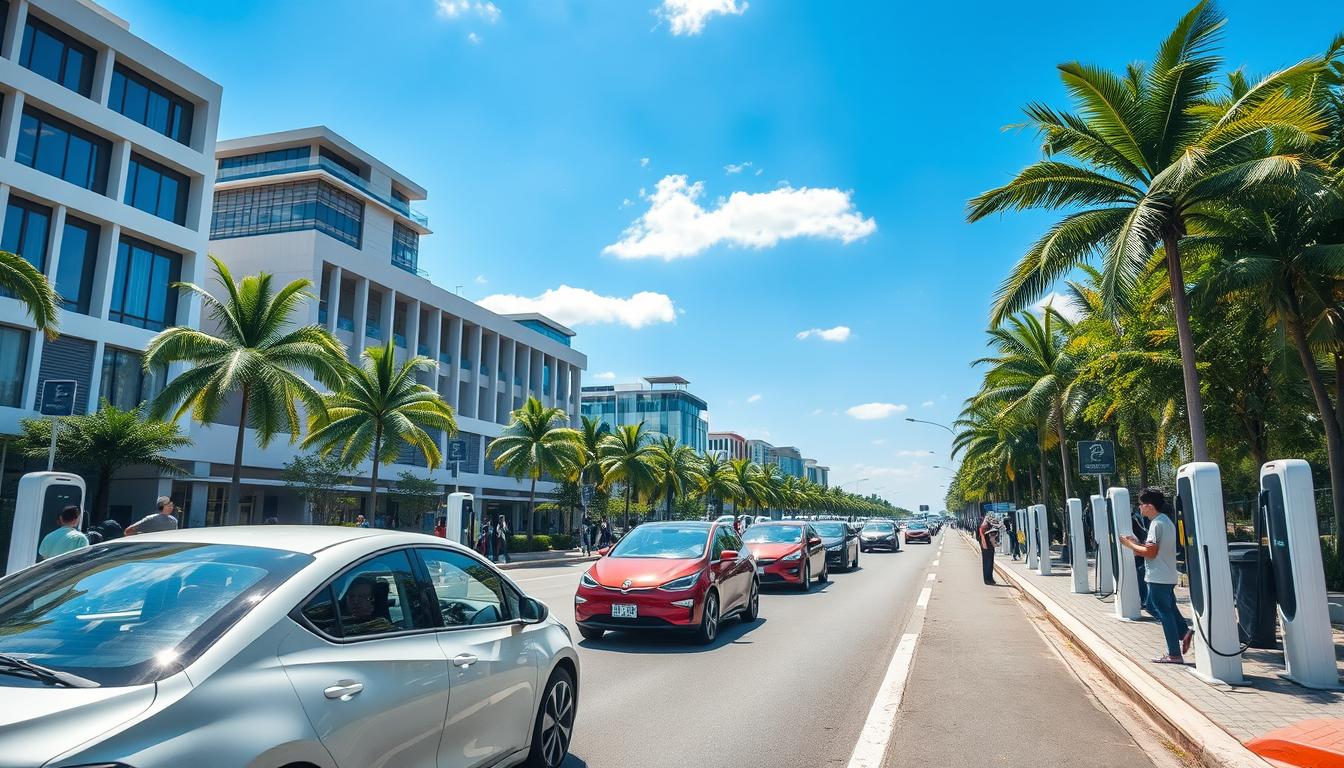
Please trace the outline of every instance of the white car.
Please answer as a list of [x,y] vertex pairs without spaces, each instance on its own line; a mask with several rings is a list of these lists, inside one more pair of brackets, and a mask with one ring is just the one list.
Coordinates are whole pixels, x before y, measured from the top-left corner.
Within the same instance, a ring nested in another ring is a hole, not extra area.
[[236,526],[140,535],[68,553],[0,579],[0,768],[39,766],[313,768],[559,766],[567,755],[576,711],[579,665],[567,628],[478,554],[437,537],[379,530],[320,526]]

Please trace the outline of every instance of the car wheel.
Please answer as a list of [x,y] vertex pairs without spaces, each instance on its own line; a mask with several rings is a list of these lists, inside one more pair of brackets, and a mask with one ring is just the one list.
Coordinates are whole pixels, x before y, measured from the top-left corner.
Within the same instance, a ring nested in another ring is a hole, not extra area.
[[717,636],[719,617],[719,599],[716,592],[712,591],[707,594],[702,615],[702,621],[699,629],[696,634],[696,639],[699,643],[707,645],[713,643]]
[[850,567],[851,571],[858,569],[859,563],[859,553],[856,549]]
[[599,640],[604,636],[605,630],[598,628],[592,628],[586,627],[579,625],[579,634],[586,640],[590,640],[594,641]]
[[822,571],[818,578],[818,583],[825,583],[829,581],[829,564],[824,564]]
[[756,621],[759,615],[759,584],[757,580],[753,579],[751,585],[748,602],[744,611],[741,616],[742,623],[750,623]]
[[574,681],[564,668],[557,668],[553,674],[543,694],[541,707],[538,712],[531,749],[525,764],[529,768],[558,768],[565,760],[568,754],[574,723],[576,708]]
[[812,579],[810,568],[810,561],[804,560],[802,579],[800,585],[800,590],[804,592],[810,591]]

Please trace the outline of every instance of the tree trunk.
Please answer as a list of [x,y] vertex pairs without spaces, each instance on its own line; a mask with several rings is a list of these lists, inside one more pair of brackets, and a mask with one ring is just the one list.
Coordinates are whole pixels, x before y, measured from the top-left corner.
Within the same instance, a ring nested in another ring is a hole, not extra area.
[[[1290,314],[1288,326],[1319,410],[1325,434],[1331,483],[1331,491],[1336,541],[1340,541],[1340,535],[1344,530],[1344,452],[1336,413],[1309,347],[1295,293],[1291,287],[1289,291]],[[1344,564],[1344,547],[1337,547],[1337,560]]]
[[375,438],[373,446],[372,463],[370,487],[370,514],[368,520],[371,527],[377,527],[377,485],[379,472],[382,431],[382,425],[375,428]]
[[628,520],[631,503],[632,486],[630,482],[627,481],[626,485],[625,502],[625,507],[623,517],[623,529],[628,532],[629,528]]
[[534,538],[534,531],[535,511],[536,503],[535,499],[537,478],[534,472],[531,479],[529,509],[526,529],[527,539],[530,545]]
[[1344,436],[1344,352],[1337,351],[1333,354],[1335,369],[1335,376],[1336,394],[1335,407],[1340,433]]
[[666,509],[665,520],[672,520],[672,511],[674,499],[674,496],[670,488],[666,501]]
[[[1049,478],[1046,452],[1042,441],[1040,447],[1040,458],[1041,462],[1040,469],[1040,486],[1041,490],[1039,503],[1044,504],[1049,510]],[[1045,541],[1049,541],[1048,532]]]
[[1193,461],[1203,462],[1209,460],[1200,381],[1195,359],[1195,344],[1189,321],[1189,311],[1176,232],[1172,230],[1164,233],[1164,241],[1173,307],[1173,313],[1177,327]]
[[240,523],[241,469],[245,438],[249,388],[245,384],[242,389],[241,407],[237,432],[234,456],[234,465],[232,471],[225,521],[227,525],[236,525]]

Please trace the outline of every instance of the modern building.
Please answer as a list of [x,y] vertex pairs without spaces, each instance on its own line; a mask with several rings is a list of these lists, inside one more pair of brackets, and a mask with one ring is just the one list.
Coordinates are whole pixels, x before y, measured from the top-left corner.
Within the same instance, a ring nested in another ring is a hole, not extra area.
[[670,436],[699,453],[708,449],[707,403],[687,390],[689,381],[679,376],[657,376],[644,378],[643,383],[594,386],[582,387],[582,415],[598,419],[610,429],[615,425],[624,426],[643,422],[650,434]]
[[[574,331],[539,314],[504,316],[489,311],[430,281],[418,263],[420,239],[431,234],[428,219],[410,205],[427,197],[424,188],[324,126],[219,142],[210,249],[238,275],[267,270],[279,281],[310,280],[319,299],[307,303],[301,322],[324,324],[346,346],[353,361],[367,348],[392,342],[398,360],[417,354],[434,359],[437,367],[420,378],[452,405],[467,452],[455,478],[452,469],[425,469],[423,457],[407,448],[396,464],[380,469],[380,477],[393,482],[404,470],[476,494],[478,510],[509,517],[514,530],[521,530],[529,486],[496,470],[486,455],[486,446],[530,395],[565,411],[574,425],[579,421],[581,376],[587,358],[570,346]],[[224,510],[234,429],[195,429],[194,472],[173,484],[194,523],[215,524]],[[244,511],[257,523],[279,510],[282,522],[303,508],[278,478],[278,470],[297,450],[282,440],[263,450],[247,441]],[[448,435],[439,434],[440,449],[446,454]],[[537,488],[544,494],[554,489],[545,481]]]
[[[61,297],[60,336],[49,339],[36,331],[24,307],[13,298],[0,297],[0,434],[18,434],[20,418],[34,416],[43,380],[66,379],[77,381],[76,411],[94,410],[101,399],[130,408],[157,392],[169,372],[142,373],[141,355],[150,339],[165,327],[199,323],[200,303],[178,295],[173,282],[205,280],[211,193],[215,178],[215,141],[222,87],[132,33],[128,23],[94,4],[77,0],[0,0],[0,249],[18,253],[46,274]],[[165,486],[156,475],[130,472],[117,488],[128,511],[132,498],[140,511],[151,511],[156,490]],[[0,453],[5,498],[18,474],[30,467],[10,453]]]
[[804,461],[801,453],[796,447],[789,446],[785,447],[776,447],[771,450],[769,459],[770,463],[776,464],[780,469],[782,475],[803,479],[805,475],[804,470]]
[[748,454],[746,439],[737,433],[729,432],[710,432],[708,436],[709,450],[720,455],[723,460],[731,460],[747,458]]
[[829,468],[818,464],[816,460],[812,459],[804,459],[804,465],[805,479],[824,488],[829,487]]
[[775,447],[765,441],[757,439],[749,439],[746,441],[747,457],[753,463],[763,466],[771,461],[772,452]]

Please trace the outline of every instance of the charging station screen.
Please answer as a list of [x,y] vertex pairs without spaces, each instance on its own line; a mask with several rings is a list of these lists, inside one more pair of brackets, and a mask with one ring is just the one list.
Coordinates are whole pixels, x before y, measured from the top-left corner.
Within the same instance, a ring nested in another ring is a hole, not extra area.
[[[45,489],[40,516],[39,531],[37,542],[38,546],[45,536],[60,526],[58,516],[61,510],[68,506],[73,505],[82,507],[82,495],[80,489],[74,485],[60,483],[49,486]],[[81,528],[85,524],[81,519]]]
[[473,527],[475,523],[473,504],[473,499],[463,499],[461,510],[461,519],[460,524],[463,531],[459,541],[470,544],[474,543],[473,534]]
[[1274,574],[1277,598],[1285,619],[1290,621],[1295,617],[1296,603],[1291,554],[1286,523],[1286,507],[1282,482],[1279,474],[1265,474],[1263,480],[1264,494],[1263,503],[1270,549],[1270,559]]
[[1178,477],[1177,485],[1176,512],[1184,530],[1187,573],[1190,585],[1190,599],[1194,611],[1202,616],[1204,612],[1203,574],[1194,521],[1188,516],[1193,509],[1191,484],[1188,477]]
[[1109,525],[1108,535],[1111,566],[1113,574],[1113,578],[1118,584],[1119,578],[1119,558],[1117,554],[1118,548],[1117,544],[1118,530],[1117,521],[1112,502],[1110,498],[1105,498],[1106,514]]

